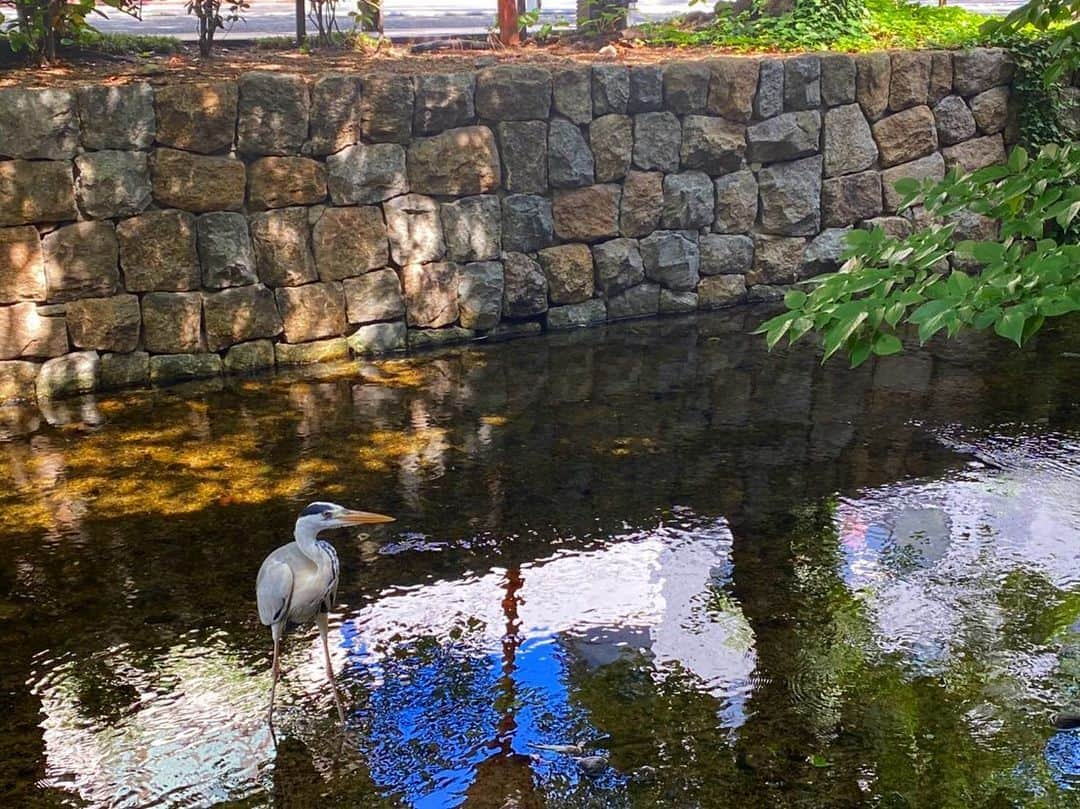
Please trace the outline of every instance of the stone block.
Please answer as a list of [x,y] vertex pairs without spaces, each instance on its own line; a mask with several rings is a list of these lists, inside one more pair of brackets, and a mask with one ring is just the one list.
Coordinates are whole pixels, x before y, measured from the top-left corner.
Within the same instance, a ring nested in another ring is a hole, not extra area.
[[238,86],[230,81],[167,84],[154,89],[154,99],[156,118],[156,141],[160,145],[188,151],[210,154],[227,150],[232,147],[237,126]]
[[75,94],[71,90],[60,88],[37,89],[18,87],[0,87],[0,156],[22,159],[38,159],[59,160],[75,157],[79,133]]
[[708,107],[710,82],[712,74],[709,64],[703,61],[683,61],[667,63],[663,67],[663,87],[664,109],[679,115],[706,112]]
[[502,218],[501,225],[503,250],[524,253],[533,252],[554,243],[554,228],[552,203],[548,198],[532,195],[515,194],[505,196],[502,200]]
[[120,221],[116,227],[120,265],[123,270],[125,285],[130,292],[195,290],[200,286],[201,274],[196,245],[196,230],[195,217],[188,213],[176,210],[154,210]]
[[126,353],[107,353],[100,356],[99,363],[99,390],[116,390],[124,388],[146,386],[149,382],[149,354],[144,351],[135,351]]
[[244,204],[246,170],[241,161],[226,157],[205,156],[169,149],[156,149],[151,160],[152,188],[154,200],[164,207],[178,208],[196,213],[227,210],[239,210]]
[[799,270],[802,265],[807,242],[805,238],[754,234],[754,258],[753,269],[745,278],[747,286],[763,284],[791,283],[797,279]]
[[33,401],[35,397],[36,380],[40,366],[36,363],[27,361],[2,361],[0,365],[0,405],[10,404]]
[[699,272],[704,276],[740,274],[747,274],[752,267],[754,248],[753,240],[747,235],[731,235],[710,234],[700,236],[698,242],[700,258]]
[[40,235],[34,226],[20,226],[8,228],[0,228],[0,304],[14,303],[20,301],[45,301],[47,294],[46,280]]
[[347,325],[345,303],[342,284],[338,282],[320,282],[302,286],[277,288],[274,293],[284,330],[284,340],[289,343],[302,343],[343,334]]
[[412,123],[414,115],[414,84],[411,76],[405,74],[385,73],[370,73],[364,76],[361,100],[361,123],[363,138],[372,142],[408,143],[412,134]]
[[746,278],[741,275],[716,275],[701,279],[697,289],[698,299],[698,308],[703,310],[718,309],[734,305],[742,301],[746,294]]
[[589,128],[589,143],[595,162],[595,177],[598,182],[611,182],[623,179],[629,169],[633,150],[633,140],[632,119],[625,115],[611,114],[595,119]]
[[681,127],[678,119],[670,111],[638,113],[633,117],[634,145],[632,156],[634,167],[647,171],[677,171],[679,166],[681,143]]
[[500,321],[504,286],[502,263],[496,261],[482,261],[467,264],[460,268],[458,282],[458,305],[461,325],[466,329],[486,331],[495,327]]
[[413,193],[387,201],[383,206],[392,259],[399,265],[419,264],[437,261],[444,257],[446,250],[438,202],[430,197]]
[[697,229],[710,226],[714,217],[714,189],[712,179],[702,171],[688,171],[683,173],[666,175],[663,182],[663,203],[661,223],[665,229]]
[[823,180],[821,201],[822,213],[822,225],[826,227],[840,227],[852,224],[860,220],[876,216],[882,213],[882,189],[881,176],[875,171],[872,170]]
[[0,162],[0,226],[66,221],[76,219],[72,163],[65,161],[31,161],[13,160]]
[[858,104],[850,104],[828,110],[825,115],[824,128],[824,174],[828,177],[859,172],[874,166],[878,157],[878,148],[872,135],[870,127]]
[[501,248],[501,208],[499,198],[492,195],[467,197],[440,205],[441,221],[449,259],[458,262],[469,262],[491,260],[498,258]]
[[855,59],[851,54],[835,53],[828,53],[820,55],[821,71],[821,98],[824,105],[830,107],[851,104],[856,101],[856,64]]
[[579,127],[567,121],[556,119],[550,122],[548,129],[548,180],[554,188],[576,188],[592,184],[595,178],[594,173],[595,167],[593,155]]
[[212,293],[203,293],[203,313],[206,332],[207,347],[213,351],[219,351],[235,344],[263,338],[273,338],[282,332],[283,322],[275,304],[274,292],[259,283]]
[[630,88],[629,81],[629,72],[626,66],[615,64],[594,64],[591,68],[591,91],[593,106],[593,116],[598,117],[611,114],[626,114],[628,105]]
[[698,307],[698,296],[696,292],[672,290],[661,288],[659,298],[659,313],[665,315],[684,314],[696,311]]
[[405,266],[402,272],[407,314],[407,323],[410,327],[437,328],[455,323],[459,317],[458,294],[459,265],[445,262],[436,262],[427,264],[410,264]]
[[393,269],[380,269],[355,278],[346,279],[343,283],[347,319],[349,323],[360,324],[399,319],[405,315],[405,304],[401,284],[397,274]]
[[804,266],[801,275],[807,276],[837,269],[841,263],[841,257],[844,251],[846,235],[852,230],[849,226],[839,228],[827,228],[810,241],[804,255]]
[[761,227],[764,232],[782,235],[814,235],[820,230],[820,202],[822,183],[822,156],[815,156],[788,163],[774,164],[759,171],[758,180],[761,209]]
[[940,100],[933,110],[939,143],[943,146],[951,145],[973,137],[977,130],[975,120],[968,106],[960,96],[950,95]]
[[607,319],[607,311],[604,301],[597,298],[581,303],[552,307],[548,310],[546,321],[548,330],[555,331],[593,326],[603,324]]
[[663,202],[663,174],[658,172],[628,171],[623,186],[623,190],[620,202],[619,231],[621,235],[633,237],[646,235],[659,227]]
[[419,351],[438,348],[449,345],[466,342],[473,339],[475,335],[475,331],[458,326],[453,326],[435,329],[408,329],[408,345],[410,350]]
[[293,207],[267,211],[252,215],[249,219],[249,227],[259,280],[264,284],[271,287],[300,285],[314,281],[318,278],[314,257],[307,208]]
[[856,99],[867,118],[873,121],[883,116],[888,108],[891,79],[891,58],[888,52],[875,52],[856,55]]
[[647,278],[670,289],[688,291],[696,289],[699,279],[700,258],[698,246],[693,234],[675,231],[657,231],[640,240],[639,245]]
[[881,180],[884,204],[884,210],[891,213],[896,211],[901,201],[901,196],[895,189],[895,183],[902,179],[909,178],[920,180],[930,179],[939,180],[943,178],[946,166],[941,154],[935,152],[925,157],[884,170],[881,174]]
[[475,76],[471,71],[447,74],[420,74],[416,76],[413,129],[416,134],[429,135],[470,124],[475,118],[474,94]]
[[337,152],[360,141],[362,129],[361,117],[362,81],[358,76],[342,73],[330,73],[318,77],[311,86],[310,92],[311,106],[308,139],[303,149],[305,154],[321,157]]
[[543,120],[549,117],[552,94],[552,75],[547,69],[528,65],[514,65],[504,64],[483,69],[476,76],[476,109],[480,118],[496,121],[507,120]]
[[515,318],[531,317],[545,312],[548,307],[548,291],[547,280],[538,262],[523,253],[510,252],[503,255],[504,284],[503,291],[502,313],[504,317]]
[[152,292],[142,296],[141,302],[144,346],[150,353],[168,354],[197,352],[204,349],[202,334],[202,298],[199,292]]
[[784,111],[796,111],[816,109],[821,105],[820,78],[821,67],[819,57],[811,54],[787,57],[784,61],[785,74],[784,83]]
[[759,74],[759,82],[753,110],[755,117],[762,119],[771,117],[783,113],[784,93],[784,62],[779,59],[765,59],[760,63]]
[[90,393],[98,389],[99,380],[100,358],[96,350],[75,352],[46,361],[40,368],[36,383],[36,395],[39,400],[46,400]]
[[663,72],[661,67],[657,65],[636,65],[629,68],[629,85],[630,91],[627,107],[629,113],[656,111],[661,110],[663,103]]
[[114,226],[109,222],[80,222],[59,228],[45,235],[42,244],[49,302],[62,302],[84,297],[111,296],[117,291],[119,281],[118,262],[118,246]]
[[752,171],[744,170],[720,177],[715,180],[715,218],[712,229],[719,233],[740,233],[749,231],[755,223],[758,212],[758,183]]
[[755,58],[739,57],[721,57],[710,62],[712,75],[711,76],[707,109],[709,114],[722,116],[728,120],[745,123],[751,119],[754,108],[754,102],[759,82],[759,62]]
[[331,199],[335,205],[374,204],[408,192],[408,179],[406,171],[406,153],[403,147],[394,143],[380,143],[371,145],[356,144],[327,157],[328,188]]
[[1006,163],[1006,156],[1002,134],[995,134],[970,140],[942,149],[946,171],[959,166],[963,172],[972,172],[990,165]]
[[134,351],[139,341],[141,319],[138,297],[132,294],[122,294],[105,298],[86,298],[73,301],[66,306],[66,321],[73,345],[81,349],[95,349],[101,351],[126,352]]
[[953,70],[952,53],[948,51],[936,51],[931,54],[931,66],[928,93],[928,103],[934,105],[953,92]]
[[275,363],[274,343],[269,340],[255,340],[231,346],[225,355],[223,362],[223,369],[226,374],[241,375],[255,373],[269,368],[273,368]]
[[555,234],[564,241],[590,242],[618,235],[620,198],[621,190],[619,185],[607,184],[569,190],[556,191],[552,208]]
[[592,252],[597,286],[605,297],[609,298],[641,283],[644,279],[644,267],[637,240],[628,238],[618,238],[592,246]]
[[484,193],[497,189],[501,181],[501,167],[494,135],[486,126],[472,126],[448,130],[438,135],[413,141],[408,148],[407,164],[410,190],[415,193],[452,196]]
[[785,113],[750,126],[747,130],[747,159],[752,162],[765,163],[785,161],[816,154],[819,148],[821,125],[821,114],[815,110]]
[[937,149],[938,145],[935,117],[928,106],[917,106],[889,116],[874,123],[872,131],[879,148],[882,167],[886,167],[909,161],[929,154]]
[[504,121],[497,124],[498,139],[502,162],[504,187],[511,193],[546,193],[548,186],[548,124],[544,121]]
[[256,283],[258,279],[254,253],[251,243],[246,219],[241,213],[215,212],[199,216],[196,221],[196,238],[202,273],[203,286],[209,289],[220,289]]
[[683,169],[699,169],[710,175],[716,176],[736,171],[745,166],[746,140],[746,129],[744,125],[732,123],[722,118],[707,116],[687,115],[683,120],[680,156]]
[[155,385],[177,384],[188,381],[218,377],[222,374],[223,366],[220,355],[212,353],[158,354],[149,358],[149,374],[151,383]]
[[552,304],[566,304],[582,302],[592,297],[594,292],[594,271],[591,250],[584,244],[567,244],[541,250],[538,255],[538,259],[547,279],[549,295]]
[[552,77],[552,102],[554,110],[575,124],[587,124],[592,120],[593,108],[591,89],[591,68],[586,65],[575,65],[554,70]]
[[74,160],[77,169],[76,194],[79,205],[86,216],[96,219],[106,219],[131,216],[145,209],[151,203],[151,185],[147,155],[142,152],[107,150],[81,154]]
[[154,92],[150,85],[144,81],[120,85],[88,84],[77,88],[77,101],[81,142],[85,148],[95,150],[136,150],[149,148],[155,139],[156,123],[154,108]]
[[607,302],[607,315],[611,321],[654,316],[659,312],[659,299],[661,288],[658,284],[643,283],[627,289],[609,298]]
[[389,251],[386,227],[381,210],[375,206],[331,208],[325,209],[312,228],[312,241],[315,263],[320,279],[324,281],[335,281],[360,275],[368,271],[386,266],[389,261]]
[[1015,63],[1010,55],[1002,48],[977,48],[967,51],[958,51],[953,56],[953,83],[956,93],[965,97],[970,97],[996,86],[1009,84],[1012,80],[1015,69]]
[[247,194],[250,207],[257,210],[319,204],[327,197],[327,180],[326,169],[322,163],[305,157],[264,157],[251,162],[247,171]]
[[64,317],[49,317],[43,316],[37,306],[30,302],[22,302],[0,308],[0,360],[8,360],[33,357],[42,358],[59,356],[67,352],[69,347],[66,326]]
[[341,361],[349,359],[350,348],[346,338],[341,337],[319,340],[299,344],[279,343],[274,344],[276,365],[281,366],[300,366]]
[[1010,97],[1009,87],[1004,86],[998,86],[983,92],[971,98],[970,103],[971,111],[980,133],[984,135],[995,134],[1004,130],[1008,120]]
[[347,338],[348,346],[352,353],[358,355],[376,355],[407,350],[407,328],[402,321],[390,323],[375,323],[362,326]]
[[890,88],[889,93],[889,108],[894,112],[918,106],[926,106],[929,98],[929,86],[932,63],[932,56],[929,52],[904,50],[891,52]]

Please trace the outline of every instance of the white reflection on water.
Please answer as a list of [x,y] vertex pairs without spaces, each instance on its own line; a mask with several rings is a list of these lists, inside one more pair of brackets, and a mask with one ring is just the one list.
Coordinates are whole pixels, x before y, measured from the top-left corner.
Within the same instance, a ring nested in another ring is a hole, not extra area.
[[[259,661],[242,661],[218,636],[175,645],[155,659],[152,668],[138,669],[124,647],[100,653],[110,689],[129,688],[135,699],[107,721],[89,714],[79,696],[78,661],[38,659],[41,676],[34,687],[42,703],[46,769],[42,785],[70,790],[92,805],[112,807],[203,806],[267,789],[272,778],[274,750],[262,717],[269,679]],[[665,528],[617,537],[608,546],[581,552],[566,552],[521,566],[514,634],[533,665],[550,667],[548,673],[525,672],[544,681],[548,699],[567,701],[569,685],[557,657],[541,650],[544,643],[561,643],[592,665],[603,665],[623,655],[627,636],[651,662],[655,678],[663,678],[673,665],[699,679],[702,688],[728,700],[722,720],[733,727],[743,722],[741,707],[755,662],[751,629],[733,601],[709,597],[731,577],[731,535],[723,521],[699,530]],[[377,674],[396,649],[421,638],[467,650],[473,660],[490,661],[506,654],[505,570],[492,569],[485,574],[390,591],[343,620],[332,646],[335,665],[345,678],[357,679],[348,666]],[[286,662],[285,703],[325,701],[321,647],[310,634],[302,644],[292,640]],[[445,675],[436,670],[405,684],[412,705],[434,700],[428,679]],[[374,704],[384,684],[366,675]],[[552,728],[550,741],[559,743],[566,728]],[[490,701],[493,695],[482,689],[471,697]],[[402,785],[381,782],[389,791]],[[285,716],[300,721],[286,706]]]

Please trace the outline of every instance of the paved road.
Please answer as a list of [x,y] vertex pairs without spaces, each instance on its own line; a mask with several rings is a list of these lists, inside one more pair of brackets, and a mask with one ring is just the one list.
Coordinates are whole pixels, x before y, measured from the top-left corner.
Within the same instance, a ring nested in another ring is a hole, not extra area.
[[[386,34],[415,37],[447,34],[484,33],[495,24],[496,0],[383,0]],[[186,13],[183,0],[149,0],[144,4],[142,22],[108,8],[102,8],[110,19],[97,19],[94,24],[101,31],[169,35],[184,39],[196,39],[194,18]],[[287,36],[294,32],[294,0],[250,0],[251,6],[244,20],[236,23],[218,39]],[[641,18],[662,18],[691,10],[687,0],[636,0],[636,14]],[[544,22],[573,21],[577,0],[544,0],[541,18]],[[1002,13],[1021,4],[1022,0],[951,0],[952,4],[986,13]],[[347,28],[351,22],[346,15],[356,5],[349,0],[340,0],[341,28]],[[704,10],[705,4],[694,6]]]

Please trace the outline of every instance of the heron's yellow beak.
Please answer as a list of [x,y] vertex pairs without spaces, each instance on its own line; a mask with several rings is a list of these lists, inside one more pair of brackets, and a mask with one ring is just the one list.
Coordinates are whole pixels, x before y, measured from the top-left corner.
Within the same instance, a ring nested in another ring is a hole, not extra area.
[[395,518],[381,514],[361,511],[352,511],[350,510],[338,515],[337,520],[344,524],[355,525],[362,525],[379,524],[393,522]]

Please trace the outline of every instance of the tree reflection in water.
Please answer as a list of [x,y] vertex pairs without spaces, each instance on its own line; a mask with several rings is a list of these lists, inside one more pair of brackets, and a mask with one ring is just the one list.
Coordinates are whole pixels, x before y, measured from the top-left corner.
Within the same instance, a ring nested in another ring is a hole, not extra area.
[[[1076,777],[1075,731],[1054,730],[1052,715],[1080,704],[1080,551],[1077,331],[1066,326],[1040,335],[1037,353],[1013,354],[979,340],[886,359],[853,372],[820,366],[811,351],[765,355],[738,314],[684,323],[656,323],[364,366],[361,378],[341,374],[59,404],[46,414],[2,414],[12,439],[0,447],[0,641],[6,649],[0,689],[0,805],[85,801],[92,805],[291,805],[822,806],[1066,805]],[[275,752],[260,721],[269,665],[248,586],[261,558],[313,495],[381,509],[400,517],[390,542],[344,534],[335,539],[345,567],[333,654],[354,711],[345,740],[336,733],[315,637],[301,634],[288,645],[282,746]],[[608,763],[587,776],[571,755],[532,747],[587,743],[606,754]]]

